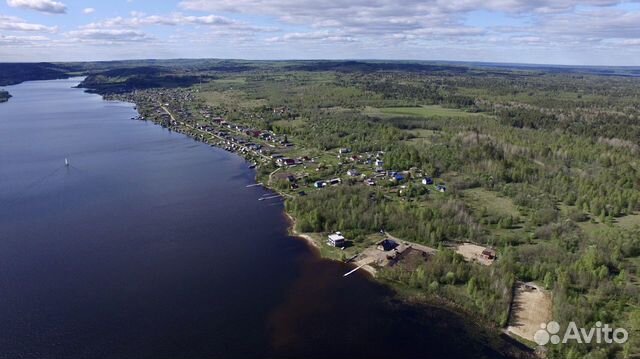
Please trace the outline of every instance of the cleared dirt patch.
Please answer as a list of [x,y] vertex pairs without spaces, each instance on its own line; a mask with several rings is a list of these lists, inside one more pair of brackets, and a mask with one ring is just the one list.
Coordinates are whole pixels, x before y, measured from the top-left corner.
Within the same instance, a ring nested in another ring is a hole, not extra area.
[[406,250],[397,256],[394,260],[390,261],[390,266],[402,268],[404,270],[409,271],[413,271],[417,268],[423,264],[427,262],[432,254],[416,249],[412,248],[407,248]]
[[470,243],[464,243],[457,246],[455,251],[464,257],[467,261],[481,263],[479,264],[490,266],[495,260],[488,258],[482,254],[488,248]]
[[508,332],[533,342],[536,331],[539,330],[542,323],[548,323],[552,318],[552,297],[550,292],[533,283],[518,283],[516,288],[511,310],[511,315],[507,329]]
[[428,257],[434,254],[436,250],[430,247],[418,244],[406,242],[390,235],[387,237],[394,240],[399,244],[394,250],[386,251],[380,250],[377,245],[373,245],[363,250],[353,261],[355,265],[359,266],[363,265],[364,269],[375,275],[376,271],[375,267],[383,267],[395,265],[404,267],[407,266],[414,269],[422,263],[428,260]]

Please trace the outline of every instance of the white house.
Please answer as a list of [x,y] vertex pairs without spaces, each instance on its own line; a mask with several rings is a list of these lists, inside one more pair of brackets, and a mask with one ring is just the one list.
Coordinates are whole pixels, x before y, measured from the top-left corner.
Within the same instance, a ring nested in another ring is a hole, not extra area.
[[344,246],[345,242],[345,238],[342,236],[340,232],[336,232],[335,234],[332,234],[328,236],[327,244],[334,247],[340,247]]

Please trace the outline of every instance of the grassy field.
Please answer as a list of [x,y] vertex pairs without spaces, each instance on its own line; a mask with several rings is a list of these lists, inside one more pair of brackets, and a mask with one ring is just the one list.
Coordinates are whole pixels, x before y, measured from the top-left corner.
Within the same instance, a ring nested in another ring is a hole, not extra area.
[[441,137],[441,132],[427,129],[411,129],[406,131],[416,137],[403,141],[404,142],[410,144],[418,145],[429,144],[433,143]]
[[480,188],[476,188],[474,189],[466,190],[464,193],[465,201],[475,209],[479,209],[485,207],[489,214],[518,216],[519,212],[517,206],[508,198],[500,196],[496,193]]
[[442,107],[438,105],[423,105],[425,106],[409,107],[391,107],[377,108],[369,107],[365,109],[365,113],[372,116],[408,116],[430,118],[467,118],[483,116],[483,114],[467,112],[462,110]]
[[629,215],[619,218],[616,219],[615,224],[618,226],[628,229],[634,228],[636,226],[640,226],[640,214],[638,213],[634,213],[636,214]]
[[221,106],[235,108],[254,109],[267,104],[266,100],[257,100],[247,99],[245,94],[242,91],[230,90],[228,91],[203,91],[199,92],[199,96],[204,99],[207,104],[215,106]]

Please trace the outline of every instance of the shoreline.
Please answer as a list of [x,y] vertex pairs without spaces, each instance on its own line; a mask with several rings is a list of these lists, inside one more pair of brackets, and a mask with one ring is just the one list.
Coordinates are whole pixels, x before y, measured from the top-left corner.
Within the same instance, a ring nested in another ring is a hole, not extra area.
[[[458,316],[466,316],[466,321],[471,325],[481,327],[486,334],[491,334],[491,343],[496,344],[499,338],[506,339],[513,345],[518,342],[518,346],[522,351],[524,345],[515,338],[503,331],[493,323],[465,309],[453,301],[440,296],[427,293],[416,294],[400,283],[379,278],[374,268],[367,264],[359,268],[371,275],[371,280],[392,290],[396,299],[407,304],[427,306],[446,310]],[[355,269],[357,266],[323,254],[321,244],[307,233],[297,232],[296,227],[297,220],[283,207],[282,212],[288,223],[287,232],[289,236],[303,240],[319,259],[328,260],[344,263],[351,266]],[[214,142],[209,142],[193,136],[187,131],[180,131],[171,127],[167,127],[170,131],[178,133],[195,140],[237,156],[248,162],[252,160],[239,152],[229,151]],[[253,184],[260,184],[266,189],[280,196],[284,199],[293,196],[282,192],[266,183],[258,183],[258,174],[254,172]],[[125,101],[118,99],[107,99],[105,94],[95,93],[84,87],[85,92],[99,95],[104,101],[117,101],[132,104],[136,112],[141,115],[138,110],[139,104],[135,102]],[[154,117],[149,118],[138,118],[138,120],[149,121],[156,125],[163,127]],[[504,347],[491,345],[492,348]],[[530,351],[532,348],[527,347]]]
[[[312,237],[307,234],[299,232],[295,229],[296,219],[289,213],[283,208],[283,214],[287,219],[289,223],[288,230],[288,234],[294,237],[300,238],[309,244],[310,247],[313,247],[314,250],[319,253],[320,246],[318,244]],[[264,187],[268,189],[273,190],[266,186]],[[324,258],[320,254],[319,257]],[[278,193],[277,191],[274,192]]]

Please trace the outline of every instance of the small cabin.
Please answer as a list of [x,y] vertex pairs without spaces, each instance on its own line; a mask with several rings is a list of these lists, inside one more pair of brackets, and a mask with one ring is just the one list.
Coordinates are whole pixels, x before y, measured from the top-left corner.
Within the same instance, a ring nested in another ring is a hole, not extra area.
[[443,192],[443,193],[447,191],[447,187],[444,185],[438,185],[437,184],[436,189],[438,192]]
[[326,186],[326,182],[324,181],[317,181],[314,183],[314,187],[317,188],[324,188]]

